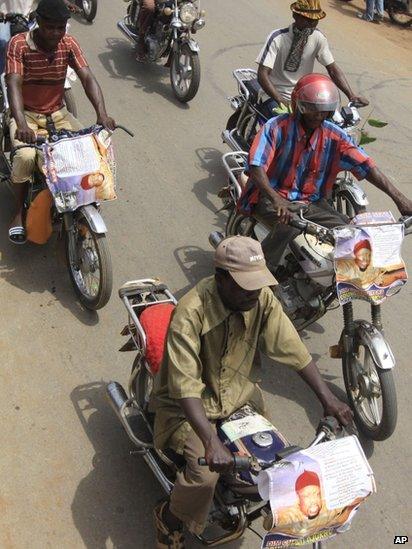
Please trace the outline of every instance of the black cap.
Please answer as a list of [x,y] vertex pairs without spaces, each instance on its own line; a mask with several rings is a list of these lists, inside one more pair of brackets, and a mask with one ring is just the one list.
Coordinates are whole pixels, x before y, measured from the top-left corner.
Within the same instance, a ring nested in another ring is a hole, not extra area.
[[44,19],[56,21],[64,21],[68,20],[71,16],[70,11],[63,0],[40,0],[40,1],[36,10],[36,14],[40,17]]

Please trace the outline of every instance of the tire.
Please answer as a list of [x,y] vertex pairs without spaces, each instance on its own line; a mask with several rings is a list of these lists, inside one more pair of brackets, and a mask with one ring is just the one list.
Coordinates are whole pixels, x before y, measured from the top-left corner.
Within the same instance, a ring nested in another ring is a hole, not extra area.
[[350,220],[357,215],[366,211],[366,207],[360,205],[356,203],[352,195],[347,191],[338,191],[335,196],[333,202],[334,207],[338,212],[348,216]]
[[97,11],[98,1],[99,0],[81,0],[81,2],[83,10],[83,15],[86,20],[87,21],[91,23],[95,19]]
[[74,95],[72,89],[66,89],[64,95],[64,101],[67,109],[76,119],[77,117],[77,107]]
[[[370,381],[372,377],[376,387],[376,383],[378,380],[380,393],[379,398],[374,397],[377,409],[379,406],[378,398],[381,401],[381,411],[378,410],[380,416],[379,420],[373,423],[358,400],[359,395],[362,391],[361,387],[366,385],[357,383],[357,387],[351,387],[350,368],[354,366],[348,364],[344,357],[343,362],[343,374],[345,386],[350,404],[353,410],[357,427],[367,438],[377,441],[384,440],[390,437],[393,433],[396,427],[397,419],[397,398],[393,374],[391,370],[383,370],[377,367],[368,348],[361,345],[369,356],[370,365],[372,366],[370,375],[363,374],[359,371],[357,381],[358,383],[364,376]],[[368,403],[370,411],[369,399],[365,398]]]
[[392,22],[399,26],[404,27],[408,27],[412,25],[412,15],[411,11],[407,8],[406,11],[403,2],[395,0],[389,0],[388,5],[387,11],[390,18]]
[[255,221],[250,217],[238,213],[235,207],[230,211],[228,220],[226,225],[225,232],[226,237],[238,235],[247,236],[255,238],[254,230]]
[[[111,296],[113,283],[111,259],[107,241],[105,235],[94,233],[87,221],[83,216],[74,220],[74,231],[70,234],[66,233],[65,243],[67,264],[71,281],[75,292],[81,302],[87,309],[96,310],[100,309],[107,304]],[[96,273],[98,267],[99,272],[99,276],[97,289],[88,290],[87,283],[86,276]],[[79,252],[82,252],[82,257],[79,262]]]
[[144,411],[147,411],[150,396],[152,392],[153,388],[153,378],[148,372],[144,364],[144,360],[138,354],[135,359],[132,368],[132,373],[134,369],[140,367],[140,371],[135,381],[135,387],[134,387],[136,398],[138,403]]
[[[173,53],[170,66],[170,79],[173,91],[176,97],[180,102],[185,103],[194,98],[199,88],[201,73],[199,55],[195,52],[193,52],[187,44],[183,44],[178,50],[179,51]],[[186,57],[190,65],[190,69],[186,68],[187,72],[191,74],[190,79],[188,78],[184,79],[177,67],[177,65],[181,66],[179,62],[182,56]],[[184,89],[180,87],[183,81],[185,82]]]
[[238,121],[241,113],[241,109],[239,108],[234,112],[232,114],[229,118],[226,125],[226,130],[230,131],[236,128],[237,124]]

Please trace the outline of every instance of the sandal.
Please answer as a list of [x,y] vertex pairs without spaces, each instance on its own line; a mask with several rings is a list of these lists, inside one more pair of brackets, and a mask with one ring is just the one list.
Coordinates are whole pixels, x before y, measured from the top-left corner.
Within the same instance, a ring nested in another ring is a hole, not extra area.
[[184,549],[184,538],[182,530],[173,531],[168,528],[163,519],[163,512],[167,504],[167,501],[163,501],[156,506],[154,510],[154,519],[157,537],[156,549]]
[[9,240],[14,244],[18,245],[22,245],[26,243],[26,231],[24,227],[22,226],[17,226],[10,228],[8,233],[9,235]]

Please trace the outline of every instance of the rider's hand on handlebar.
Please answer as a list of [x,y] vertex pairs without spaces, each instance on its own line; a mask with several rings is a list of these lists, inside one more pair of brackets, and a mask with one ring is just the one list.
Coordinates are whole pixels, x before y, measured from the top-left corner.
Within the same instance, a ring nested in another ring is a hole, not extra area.
[[350,98],[350,102],[356,107],[365,107],[369,105],[369,102],[365,97],[356,95]]
[[116,124],[115,120],[111,117],[107,115],[104,115],[97,118],[97,124],[104,126],[107,129],[113,131],[116,129]]
[[289,209],[289,202],[280,196],[273,199],[273,206],[276,214],[277,214],[279,223],[288,224],[292,217],[292,214]]
[[205,458],[210,470],[220,473],[226,472],[233,469],[233,456],[231,452],[223,444],[217,436],[218,435],[213,435],[205,447]]
[[335,397],[332,397],[324,406],[324,411],[326,416],[334,416],[338,420],[341,425],[347,426],[353,422],[353,413],[349,406]]
[[82,13],[82,9],[75,4],[69,1],[70,0],[65,0],[65,3],[67,7],[69,10],[70,11],[75,14],[80,14]]
[[34,144],[36,141],[36,135],[34,131],[28,126],[27,125],[22,127],[18,127],[15,134],[15,139],[24,143],[30,144]]

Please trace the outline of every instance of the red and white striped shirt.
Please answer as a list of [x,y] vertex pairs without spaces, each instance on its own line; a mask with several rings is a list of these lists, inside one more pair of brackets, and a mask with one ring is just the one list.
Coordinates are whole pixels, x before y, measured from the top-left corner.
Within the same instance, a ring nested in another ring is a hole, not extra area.
[[24,106],[25,110],[43,114],[50,114],[62,108],[64,92],[64,84],[68,65],[76,71],[88,66],[86,59],[76,39],[66,34],[59,43],[56,50],[52,52],[45,52],[38,49],[33,41],[32,33],[19,33],[10,40],[7,51],[6,74],[20,74],[23,78],[23,84],[22,89]]

